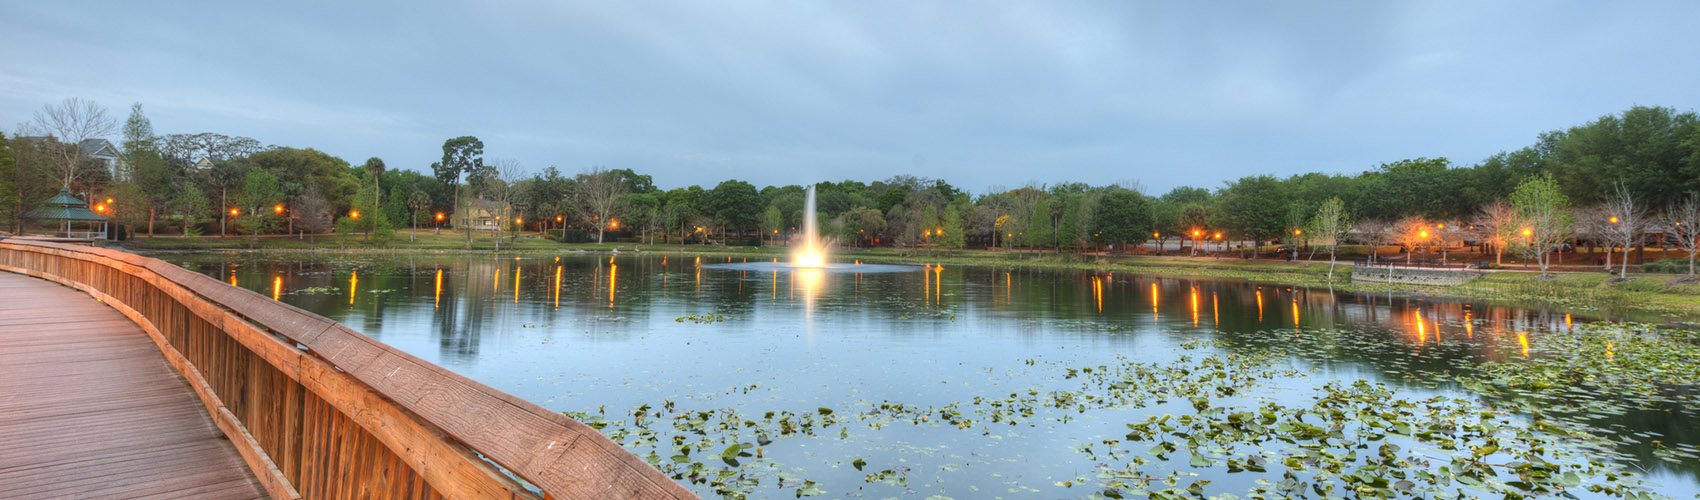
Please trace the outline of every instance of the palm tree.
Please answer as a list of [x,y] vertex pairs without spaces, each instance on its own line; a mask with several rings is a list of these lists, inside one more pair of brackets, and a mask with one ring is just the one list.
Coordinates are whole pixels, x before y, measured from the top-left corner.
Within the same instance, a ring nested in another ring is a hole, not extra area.
[[374,202],[373,206],[375,211],[380,205],[379,198],[381,190],[379,183],[379,179],[386,171],[386,166],[383,160],[377,157],[371,157],[366,161],[362,167],[374,180]]
[[417,241],[417,216],[418,212],[428,209],[431,203],[431,199],[429,195],[418,189],[416,185],[410,194],[407,200],[407,207],[411,210],[413,230],[410,241]]

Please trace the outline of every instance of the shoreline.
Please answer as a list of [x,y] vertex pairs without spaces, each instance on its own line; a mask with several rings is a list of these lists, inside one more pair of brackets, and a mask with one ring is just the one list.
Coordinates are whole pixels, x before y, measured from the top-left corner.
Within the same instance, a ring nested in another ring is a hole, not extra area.
[[[954,265],[1122,273],[1172,278],[1230,279],[1284,286],[1331,289],[1351,293],[1388,293],[1417,298],[1452,299],[1478,299],[1526,306],[1533,305],[1566,313],[1700,328],[1700,283],[1671,284],[1685,276],[1676,274],[1640,274],[1630,282],[1612,283],[1615,273],[1558,271],[1553,278],[1539,279],[1536,273],[1513,271],[1490,272],[1472,283],[1456,286],[1429,286],[1350,283],[1351,264],[1336,264],[1332,282],[1326,278],[1328,263],[1271,259],[1249,260],[1237,258],[1162,256],[1138,254],[1113,255],[977,250],[876,249],[839,249],[833,257],[874,263]],[[113,245],[122,251],[150,255],[241,254],[291,255],[499,255],[608,254],[614,253],[721,256],[755,258],[782,258],[790,253],[790,247],[726,247],[710,245],[653,245],[629,243],[565,244],[533,238],[520,239],[519,244],[496,251],[491,249],[362,247],[346,245],[290,246],[262,245],[255,248],[239,248],[250,243],[243,237],[214,241],[229,245],[192,248],[154,248]]]

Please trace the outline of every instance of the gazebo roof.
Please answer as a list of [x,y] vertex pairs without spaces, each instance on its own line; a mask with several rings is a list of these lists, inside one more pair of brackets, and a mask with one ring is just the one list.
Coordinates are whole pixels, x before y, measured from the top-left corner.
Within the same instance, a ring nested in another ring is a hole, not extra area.
[[50,199],[43,203],[49,206],[88,206],[85,202],[74,197],[69,194],[68,188],[62,187],[59,193]]
[[105,221],[109,219],[86,208],[86,203],[70,195],[67,188],[62,188],[59,194],[45,202],[43,206],[28,213],[25,217],[41,219],[68,220]]

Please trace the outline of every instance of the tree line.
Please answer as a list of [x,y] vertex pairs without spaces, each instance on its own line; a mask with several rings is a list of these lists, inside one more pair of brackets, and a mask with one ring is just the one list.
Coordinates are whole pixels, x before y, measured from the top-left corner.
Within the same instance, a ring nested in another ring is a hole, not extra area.
[[[1534,144],[1463,166],[1443,157],[1395,160],[1355,173],[1245,176],[1214,187],[1182,186],[1161,194],[1145,193],[1136,185],[1095,186],[1077,182],[1037,183],[973,195],[943,180],[904,175],[871,182],[852,180],[816,183],[819,227],[842,245],[1028,248],[1070,251],[1137,248],[1147,242],[1187,241],[1194,250],[1233,241],[1280,242],[1321,249],[1348,240],[1376,247],[1397,244],[1408,250],[1464,238],[1486,244],[1499,253],[1526,241],[1531,252],[1582,238],[1606,242],[1633,225],[1691,242],[1676,221],[1700,189],[1700,119],[1691,111],[1639,106],[1572,127],[1539,134]],[[0,222],[21,228],[23,214],[63,186],[88,196],[114,199],[110,214],[133,233],[230,234],[290,233],[306,237],[336,229],[389,238],[397,229],[436,226],[489,230],[500,240],[527,229],[571,241],[605,241],[609,236],[675,243],[759,244],[783,240],[802,227],[805,185],[758,187],[736,178],[708,186],[660,189],[649,176],[626,169],[590,168],[570,175],[550,166],[529,174],[517,160],[485,157],[483,142],[471,135],[444,141],[441,160],[421,169],[390,168],[377,156],[356,164],[311,148],[264,146],[255,139],[210,133],[155,134],[139,103],[121,125],[94,102],[71,99],[47,106],[0,145]],[[118,132],[121,169],[106,170],[82,155],[81,142]],[[1622,223],[1597,228],[1610,212]],[[1536,214],[1537,199],[1555,206]],[[1483,232],[1501,226],[1507,234]]]

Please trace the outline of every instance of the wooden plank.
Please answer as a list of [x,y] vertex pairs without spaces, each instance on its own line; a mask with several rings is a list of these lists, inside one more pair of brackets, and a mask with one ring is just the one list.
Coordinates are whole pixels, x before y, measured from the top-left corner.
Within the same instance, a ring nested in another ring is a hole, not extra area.
[[[62,321],[8,321],[0,330],[0,377],[7,387],[0,409],[0,498],[128,498],[171,490],[174,498],[257,498],[265,495],[234,449],[199,405],[190,387],[179,379],[140,327],[107,305],[58,284],[10,273],[0,273],[0,317],[52,319],[38,312],[52,309]],[[60,325],[100,325],[96,328],[65,328]],[[42,339],[62,339],[56,348]],[[18,385],[19,380],[40,384]]]

